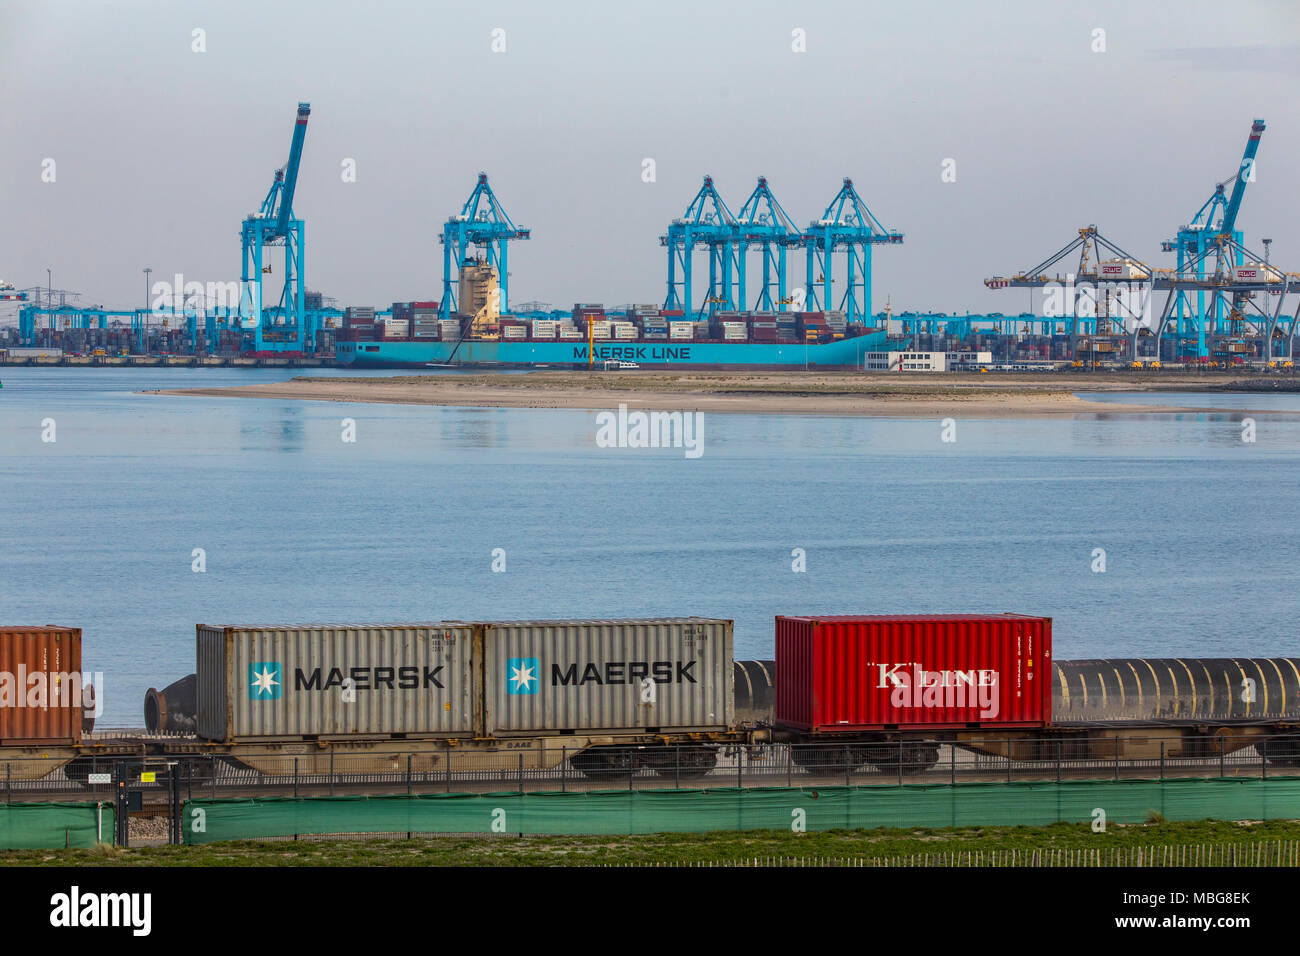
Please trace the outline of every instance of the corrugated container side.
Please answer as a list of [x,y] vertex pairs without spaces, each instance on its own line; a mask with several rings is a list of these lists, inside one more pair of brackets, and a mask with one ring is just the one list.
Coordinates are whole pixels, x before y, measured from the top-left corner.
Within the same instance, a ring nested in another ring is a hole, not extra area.
[[780,678],[776,698],[776,722],[795,728],[814,731],[851,731],[920,725],[958,729],[969,725],[1020,727],[1045,725],[1051,716],[1051,619],[1012,615],[776,618],[777,667]]
[[196,628],[196,722],[197,734],[203,739],[226,740],[230,721],[226,703],[226,678],[224,629],[200,624]]
[[[733,624],[729,620],[685,618],[677,619],[492,622],[483,624],[483,677],[485,733],[490,736],[546,732],[687,731],[725,730],[733,721]],[[643,700],[643,678],[653,679],[654,700]]]
[[[476,684],[473,678],[473,626],[460,622],[421,624],[365,625],[316,625],[269,627],[197,627],[198,734],[206,739],[221,740],[316,736],[465,736],[474,734]],[[344,681],[353,682],[348,693]]]
[[[34,743],[43,744],[80,742],[86,698],[82,693],[81,674],[81,630],[73,627],[0,627],[0,669],[9,688],[0,707],[0,742],[7,744]],[[41,674],[39,681],[30,679]]]

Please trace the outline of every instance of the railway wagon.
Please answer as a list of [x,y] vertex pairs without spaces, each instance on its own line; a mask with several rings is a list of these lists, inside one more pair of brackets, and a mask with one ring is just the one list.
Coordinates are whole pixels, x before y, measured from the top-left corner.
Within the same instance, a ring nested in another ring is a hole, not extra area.
[[81,737],[71,722],[38,738],[7,738],[0,747],[14,777],[49,774],[62,761],[71,780],[82,779],[91,759],[207,756],[273,776],[291,765],[306,773],[326,773],[335,752],[382,761],[400,749],[415,773],[445,768],[452,752],[482,770],[551,769],[563,762],[595,778],[643,767],[688,778],[709,772],[723,750],[744,747],[760,758],[765,748],[792,744],[792,760],[810,771],[851,767],[917,771],[934,766],[942,746],[1019,760],[1173,757],[1211,760],[1267,737],[1260,751],[1270,764],[1300,767],[1300,658],[1053,660],[1050,619],[1021,615],[778,617],[775,661],[734,661],[732,621],[712,618],[498,622],[441,621],[423,624],[196,628],[197,672],[145,695],[145,735]]
[[[551,769],[565,760],[591,776],[625,772],[631,764],[692,775],[707,772],[716,763],[717,753],[700,742],[738,743],[744,740],[733,711],[733,622],[720,618],[605,619],[272,626],[196,626],[197,674],[145,695],[147,731],[193,733],[192,752],[215,754],[268,774],[282,772],[288,760],[306,774],[326,771],[332,750],[381,753],[398,747],[412,754],[412,772],[437,771],[453,751],[479,770]],[[187,745],[176,739],[165,745],[175,754]]]
[[777,617],[772,724],[774,740],[807,745],[795,750],[796,761],[817,767],[872,766],[888,771],[929,769],[937,761],[941,744],[1017,760],[1213,758],[1244,748],[1265,736],[1269,763],[1300,767],[1300,660],[1288,658],[1052,660],[1052,619],[1005,614],[969,615]]

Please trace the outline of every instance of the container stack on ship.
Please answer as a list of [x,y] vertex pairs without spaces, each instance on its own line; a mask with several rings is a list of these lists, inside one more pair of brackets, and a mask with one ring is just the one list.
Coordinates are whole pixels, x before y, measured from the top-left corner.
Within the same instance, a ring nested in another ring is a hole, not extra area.
[[[888,348],[885,331],[847,322],[843,312],[717,312],[711,317],[690,321],[680,311],[640,305],[609,308],[599,303],[576,303],[570,312],[525,313],[493,313],[485,305],[451,320],[417,326],[416,303],[394,303],[392,316],[375,323],[373,335],[341,335],[337,354],[341,363],[365,367],[417,367],[446,364],[523,367],[540,365],[585,368],[615,360],[647,367],[665,366],[770,369],[816,367],[866,368],[869,356]],[[476,280],[474,299],[493,290],[490,276]]]

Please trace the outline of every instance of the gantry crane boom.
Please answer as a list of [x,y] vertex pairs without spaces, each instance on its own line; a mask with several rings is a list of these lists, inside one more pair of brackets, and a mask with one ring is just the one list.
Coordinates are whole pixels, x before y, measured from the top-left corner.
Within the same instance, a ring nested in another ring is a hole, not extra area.
[[286,234],[289,221],[292,217],[292,206],[303,148],[307,123],[310,112],[310,104],[301,101],[298,105],[296,120],[292,137],[289,159],[283,172],[283,183],[280,190],[279,212],[275,227],[278,235]]

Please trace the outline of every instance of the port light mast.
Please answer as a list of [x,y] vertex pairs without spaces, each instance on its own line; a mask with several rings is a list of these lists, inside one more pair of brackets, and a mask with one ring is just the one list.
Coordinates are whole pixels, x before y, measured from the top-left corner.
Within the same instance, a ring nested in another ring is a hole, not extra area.
[[485,253],[487,263],[497,269],[500,294],[499,312],[507,312],[509,307],[508,242],[531,239],[531,230],[514,225],[489,185],[487,173],[479,172],[476,186],[458,214],[447,220],[439,240],[443,247],[443,291],[440,307],[440,318],[450,319],[456,307],[454,277],[465,262],[471,245]]

